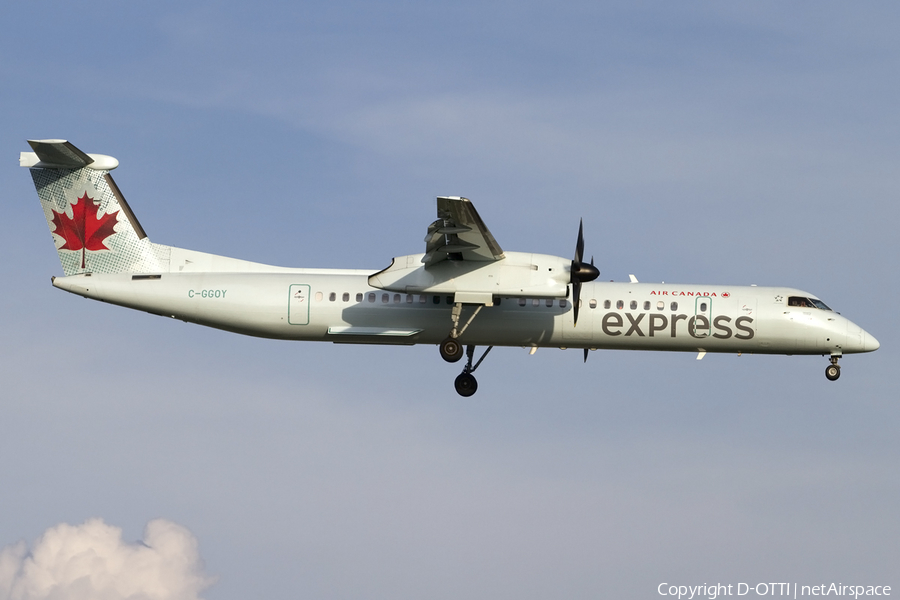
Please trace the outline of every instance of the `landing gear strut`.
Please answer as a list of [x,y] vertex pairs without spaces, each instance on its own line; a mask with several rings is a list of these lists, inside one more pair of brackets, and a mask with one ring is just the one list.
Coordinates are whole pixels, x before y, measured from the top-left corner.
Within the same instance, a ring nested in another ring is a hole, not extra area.
[[439,347],[441,356],[445,361],[453,363],[459,361],[463,355],[463,348],[458,338],[472,322],[484,306],[479,304],[475,309],[473,313],[460,329],[459,324],[463,306],[462,302],[456,302],[453,307],[451,313],[452,327],[449,336],[441,342]]
[[831,363],[827,368],[826,366],[825,374],[826,378],[831,381],[836,381],[840,376],[840,367],[838,364],[839,355],[832,355],[830,359]]
[[464,397],[471,397],[477,390],[477,381],[472,374],[478,367],[494,346],[488,347],[483,354],[473,366],[473,362],[475,349],[475,345],[467,345],[466,350],[467,362],[461,374],[456,378],[454,383],[457,393]]

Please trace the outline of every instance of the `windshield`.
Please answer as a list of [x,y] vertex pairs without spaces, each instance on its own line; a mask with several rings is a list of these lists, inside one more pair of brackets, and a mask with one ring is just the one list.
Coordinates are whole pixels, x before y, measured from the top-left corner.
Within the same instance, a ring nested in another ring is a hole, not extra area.
[[824,310],[831,310],[825,303],[820,300],[813,298],[792,296],[788,298],[788,305],[791,306],[807,308],[814,308]]

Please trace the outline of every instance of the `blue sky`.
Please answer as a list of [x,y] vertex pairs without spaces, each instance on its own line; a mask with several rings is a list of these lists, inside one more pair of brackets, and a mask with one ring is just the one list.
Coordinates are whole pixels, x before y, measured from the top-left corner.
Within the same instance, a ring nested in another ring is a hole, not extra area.
[[[6,190],[1,294],[0,546],[37,540],[50,527],[101,518],[135,542],[152,519],[168,519],[196,535],[206,574],[219,578],[203,598],[655,598],[657,584],[776,581],[900,584],[898,442],[897,299],[900,9],[895,3],[551,3],[528,2],[128,3],[100,1],[80,6],[59,2],[6,4],[0,11],[0,176]],[[479,371],[479,394],[462,401],[450,385],[457,369],[442,362],[435,348],[346,347],[249,339],[91,302],[51,289],[49,277],[62,274],[29,177],[16,160],[29,138],[58,138],[120,160],[115,179],[155,242],[281,265],[381,269],[395,256],[418,252],[438,194],[470,197],[504,249],[571,256],[580,218],[603,279],[795,286],[811,292],[876,336],[883,346],[875,354],[845,357],[840,382],[826,382],[822,357],[781,357],[594,352],[585,366],[578,351],[496,349]]]

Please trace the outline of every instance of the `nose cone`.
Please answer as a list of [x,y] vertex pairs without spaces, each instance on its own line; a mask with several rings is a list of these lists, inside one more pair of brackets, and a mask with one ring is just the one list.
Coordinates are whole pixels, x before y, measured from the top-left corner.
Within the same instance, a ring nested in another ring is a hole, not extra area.
[[880,348],[880,344],[876,338],[867,332],[863,331],[863,352],[869,352],[874,351]]
[[856,353],[871,352],[879,349],[880,344],[875,337],[851,321],[846,320],[847,333],[846,342],[843,347],[844,353]]

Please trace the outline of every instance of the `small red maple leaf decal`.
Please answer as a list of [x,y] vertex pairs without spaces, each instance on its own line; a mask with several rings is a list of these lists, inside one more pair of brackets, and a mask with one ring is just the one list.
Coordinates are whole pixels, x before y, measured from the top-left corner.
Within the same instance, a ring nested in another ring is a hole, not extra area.
[[52,222],[55,226],[53,233],[61,237],[65,243],[58,249],[77,250],[82,250],[82,261],[81,268],[85,269],[85,250],[109,250],[102,242],[115,233],[114,228],[117,222],[118,211],[98,216],[99,205],[85,193],[72,205],[73,217],[68,217],[65,212],[57,212],[54,208]]

